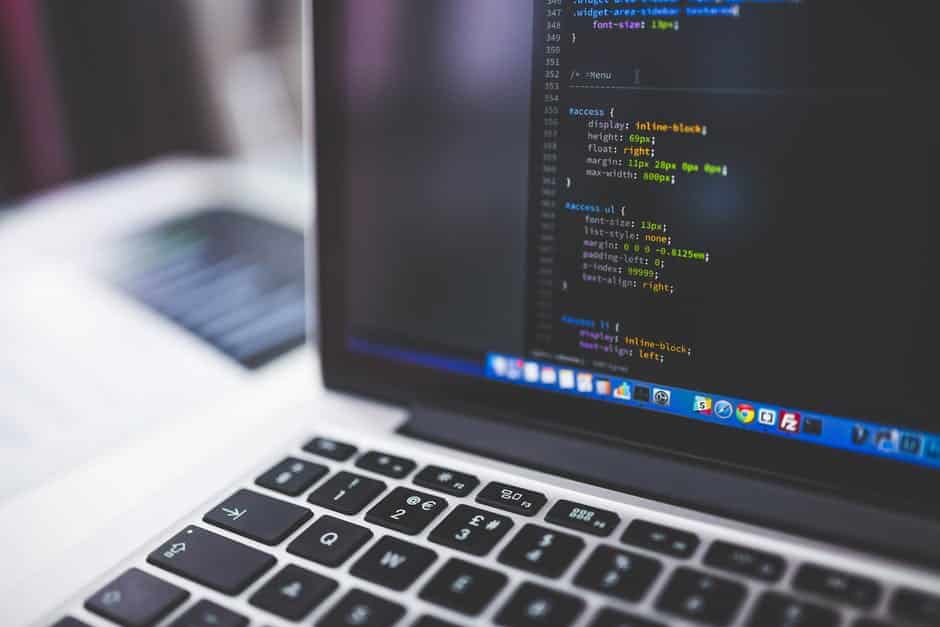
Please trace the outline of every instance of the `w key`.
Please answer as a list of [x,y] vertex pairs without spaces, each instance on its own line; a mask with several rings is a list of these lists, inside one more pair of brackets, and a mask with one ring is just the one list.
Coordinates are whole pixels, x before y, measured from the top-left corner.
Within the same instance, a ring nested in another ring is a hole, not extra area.
[[436,553],[426,548],[385,535],[375,544],[352,566],[350,571],[353,575],[398,591],[404,591],[436,560]]
[[399,487],[395,489],[371,509],[366,516],[367,521],[390,528],[409,535],[415,535],[419,533],[447,506],[447,502],[442,498],[406,488]]

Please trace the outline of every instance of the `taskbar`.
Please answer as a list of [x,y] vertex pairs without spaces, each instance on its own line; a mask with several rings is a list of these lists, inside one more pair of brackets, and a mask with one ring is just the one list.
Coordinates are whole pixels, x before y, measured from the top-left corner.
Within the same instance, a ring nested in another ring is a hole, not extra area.
[[923,466],[940,469],[940,436],[881,424],[817,413],[723,395],[692,390],[632,379],[628,379],[547,362],[488,352],[482,365],[475,359],[459,358],[351,337],[346,341],[349,350],[402,363],[476,377],[599,401],[658,411],[700,421],[777,437],[787,438],[857,453]]
[[778,437],[783,437],[862,454],[872,455],[908,463],[940,468],[940,436],[847,418],[827,415],[732,397],[631,379],[626,379],[566,366],[505,355],[490,353],[486,358],[484,373],[488,379],[577,396],[588,399],[654,410],[691,419]]

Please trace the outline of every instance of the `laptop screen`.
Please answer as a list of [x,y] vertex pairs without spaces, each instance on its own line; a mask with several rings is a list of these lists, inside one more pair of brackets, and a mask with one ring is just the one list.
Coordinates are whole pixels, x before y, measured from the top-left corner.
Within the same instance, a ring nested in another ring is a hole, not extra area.
[[346,113],[343,192],[347,202],[345,347],[351,352],[519,387],[547,397],[567,396],[651,417],[668,414],[718,430],[745,430],[764,437],[940,469],[940,419],[931,409],[935,341],[929,249],[936,206],[937,118],[935,37],[929,23],[890,3],[819,0],[653,0],[419,1],[346,0],[336,66]]

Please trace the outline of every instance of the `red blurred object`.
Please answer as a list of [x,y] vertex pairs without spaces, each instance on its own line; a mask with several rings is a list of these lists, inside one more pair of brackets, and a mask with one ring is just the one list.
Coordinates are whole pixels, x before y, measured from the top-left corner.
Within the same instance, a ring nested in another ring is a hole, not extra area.
[[51,66],[45,43],[46,39],[39,16],[40,4],[32,0],[1,0],[0,5],[0,63],[5,63],[2,72],[8,78],[13,118],[13,130],[20,154],[15,155],[18,164],[17,191],[22,192],[36,191],[66,180],[70,172],[69,160],[62,115],[51,71]]

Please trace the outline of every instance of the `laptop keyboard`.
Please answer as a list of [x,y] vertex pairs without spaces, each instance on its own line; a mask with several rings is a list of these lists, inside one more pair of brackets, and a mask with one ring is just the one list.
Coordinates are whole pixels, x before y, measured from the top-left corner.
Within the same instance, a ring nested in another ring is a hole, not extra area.
[[[145,566],[128,568],[84,601],[87,618],[63,617],[54,627],[86,627],[86,620],[131,627],[246,627],[251,621],[239,611],[240,603],[223,603],[247,591],[247,604],[271,619],[256,625],[306,624],[321,627],[437,627],[489,623],[513,627],[655,627],[697,625],[716,627],[875,627],[893,625],[940,625],[940,596],[903,587],[889,595],[885,585],[861,573],[840,572],[821,563],[798,563],[784,556],[719,539],[707,542],[692,532],[549,495],[523,486],[485,481],[460,469],[429,465],[384,451],[361,452],[355,445],[317,437],[255,478],[254,485],[238,489],[202,514],[201,524],[190,524],[148,553]],[[404,621],[410,610],[400,595],[411,590],[429,609]],[[293,559],[282,563],[264,547],[283,547]],[[205,588],[221,594],[207,599]]]

